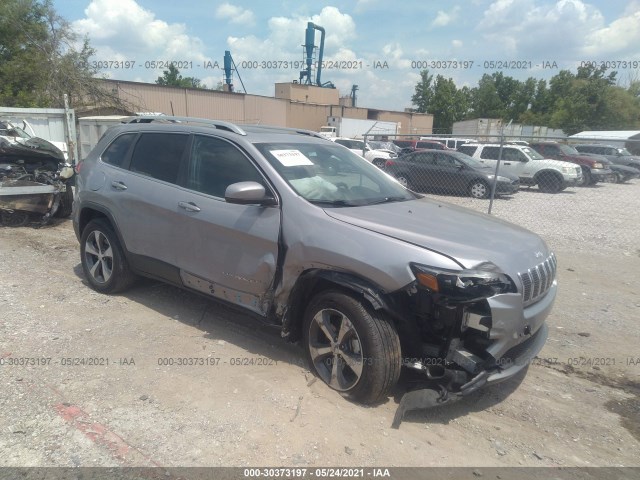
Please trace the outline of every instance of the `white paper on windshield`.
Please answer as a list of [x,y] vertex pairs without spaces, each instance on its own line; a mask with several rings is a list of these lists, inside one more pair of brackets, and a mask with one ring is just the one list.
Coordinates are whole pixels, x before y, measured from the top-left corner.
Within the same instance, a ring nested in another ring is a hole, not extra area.
[[269,152],[283,165],[287,167],[300,166],[307,166],[314,165],[312,161],[310,160],[303,154],[298,150],[273,150]]

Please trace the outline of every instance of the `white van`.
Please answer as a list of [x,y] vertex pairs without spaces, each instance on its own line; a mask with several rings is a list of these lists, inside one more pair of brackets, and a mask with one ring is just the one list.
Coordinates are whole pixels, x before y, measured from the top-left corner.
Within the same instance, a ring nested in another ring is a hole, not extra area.
[[465,138],[444,137],[426,136],[422,136],[419,140],[426,140],[437,141],[452,149],[456,149],[460,146],[466,143],[474,143],[476,140]]

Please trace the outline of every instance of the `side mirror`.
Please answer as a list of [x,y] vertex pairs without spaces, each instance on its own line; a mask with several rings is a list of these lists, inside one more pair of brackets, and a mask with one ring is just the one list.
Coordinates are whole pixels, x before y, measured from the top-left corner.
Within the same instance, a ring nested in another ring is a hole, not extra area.
[[264,186],[254,181],[245,181],[232,184],[227,187],[225,193],[225,201],[232,204],[251,205],[251,204],[264,206],[273,205],[277,203],[275,198],[266,196],[266,191]]

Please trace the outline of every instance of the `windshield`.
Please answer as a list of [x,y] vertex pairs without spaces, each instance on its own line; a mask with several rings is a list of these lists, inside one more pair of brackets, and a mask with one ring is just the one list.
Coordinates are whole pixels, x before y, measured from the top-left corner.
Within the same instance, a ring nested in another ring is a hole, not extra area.
[[534,150],[528,147],[523,147],[522,150],[524,152],[532,159],[535,160],[540,160],[544,159],[544,157]]
[[618,153],[622,156],[632,156],[632,154],[625,148],[617,148]]
[[11,123],[5,124],[0,121],[0,135],[11,137],[27,139],[31,138],[31,136],[21,128],[17,127]]
[[387,174],[349,150],[338,145],[321,143],[264,143],[255,145],[285,181],[301,196],[310,202],[330,206],[358,206],[395,201],[412,200],[419,197],[403,187]]
[[567,145],[561,144],[558,146],[561,152],[568,155],[579,155],[580,153],[574,147]]
[[367,144],[373,149],[380,149],[389,150],[396,153],[399,153],[402,149],[396,145],[392,142],[375,141],[371,141]]

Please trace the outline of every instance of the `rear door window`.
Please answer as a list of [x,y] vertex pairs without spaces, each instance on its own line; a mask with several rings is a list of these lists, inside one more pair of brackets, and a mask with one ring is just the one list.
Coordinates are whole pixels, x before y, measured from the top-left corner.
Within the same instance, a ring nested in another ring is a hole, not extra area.
[[[480,155],[480,158],[484,159],[488,159],[497,160],[500,152],[500,148],[498,147],[494,147],[486,146],[488,147],[484,147]],[[462,152],[465,153],[467,152]]]
[[189,136],[185,134],[149,133],[143,133],[136,145],[133,152],[130,167],[131,171],[170,183],[178,183],[178,176],[181,162]]

